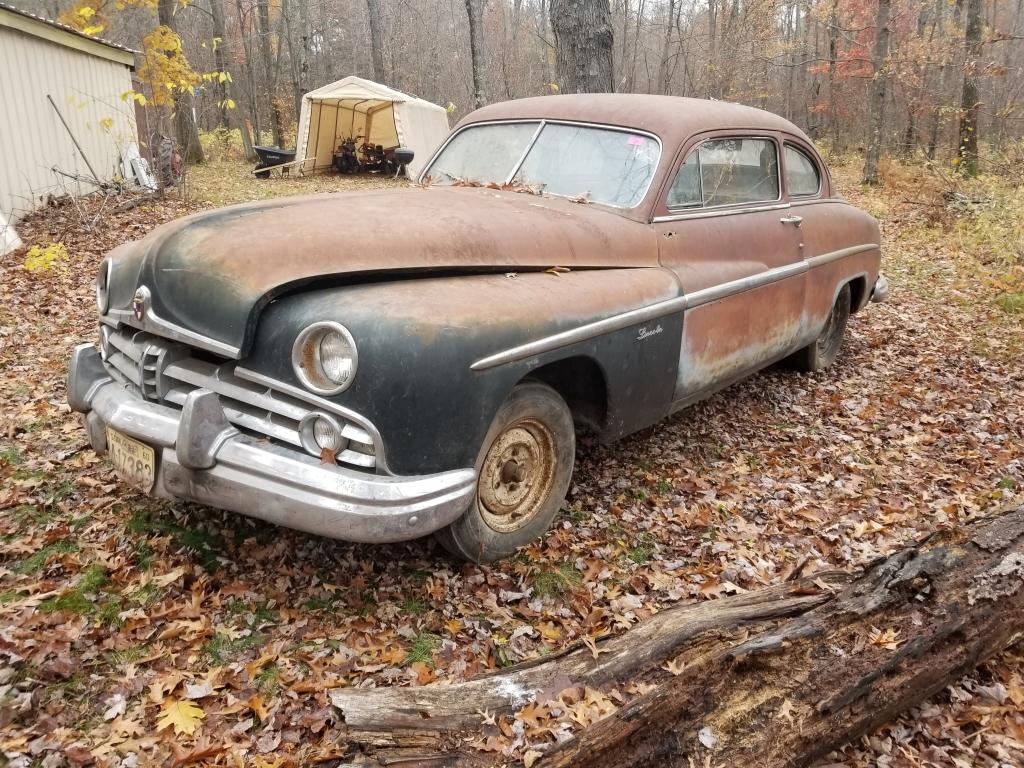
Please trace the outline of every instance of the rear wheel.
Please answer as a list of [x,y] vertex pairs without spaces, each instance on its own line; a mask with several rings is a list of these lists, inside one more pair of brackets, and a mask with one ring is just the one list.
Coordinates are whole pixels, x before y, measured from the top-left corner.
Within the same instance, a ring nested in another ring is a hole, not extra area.
[[568,489],[574,464],[575,438],[572,415],[566,403],[554,389],[544,383],[529,381],[517,385],[497,413],[483,443],[476,464],[478,476],[477,492],[472,504],[462,517],[437,534],[440,543],[458,557],[478,562],[489,562],[509,556],[518,548],[542,536],[557,514]]
[[810,344],[792,355],[789,361],[799,370],[810,372],[822,370],[832,364],[836,358],[841,347],[851,308],[851,290],[848,283],[840,289],[824,328],[818,338]]

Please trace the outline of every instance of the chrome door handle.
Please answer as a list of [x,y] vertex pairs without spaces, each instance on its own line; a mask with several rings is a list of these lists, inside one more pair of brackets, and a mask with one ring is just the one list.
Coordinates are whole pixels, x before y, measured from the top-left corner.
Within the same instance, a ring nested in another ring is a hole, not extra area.
[[780,222],[784,224],[792,224],[797,227],[801,226],[803,220],[801,216],[793,215],[780,218]]

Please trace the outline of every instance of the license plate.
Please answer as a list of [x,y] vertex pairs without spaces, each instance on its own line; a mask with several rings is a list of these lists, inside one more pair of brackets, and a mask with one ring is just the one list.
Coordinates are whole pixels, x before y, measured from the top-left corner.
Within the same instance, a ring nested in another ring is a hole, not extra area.
[[107,426],[106,432],[109,457],[118,475],[126,481],[145,492],[149,492],[153,487],[155,479],[155,452],[153,448],[141,442],[126,436]]

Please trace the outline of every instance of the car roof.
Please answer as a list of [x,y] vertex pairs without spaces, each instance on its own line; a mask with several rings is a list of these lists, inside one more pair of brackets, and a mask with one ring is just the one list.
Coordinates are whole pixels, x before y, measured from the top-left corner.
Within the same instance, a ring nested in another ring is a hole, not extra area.
[[659,136],[669,152],[692,135],[705,131],[723,129],[777,131],[787,132],[807,140],[805,134],[791,122],[770,112],[734,103],[713,100],[648,94],[607,94],[603,93],[542,96],[495,103],[476,110],[462,119],[457,127],[482,121],[518,119],[549,119],[599,123],[643,130]]

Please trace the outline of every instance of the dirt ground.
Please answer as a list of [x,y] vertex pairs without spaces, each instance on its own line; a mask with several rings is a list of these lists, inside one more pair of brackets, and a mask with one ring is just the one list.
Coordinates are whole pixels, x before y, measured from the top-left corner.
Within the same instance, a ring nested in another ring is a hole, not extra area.
[[[460,679],[625,629],[668,605],[717,597],[783,580],[807,557],[813,569],[857,567],[923,534],[1024,498],[1024,314],[1014,308],[1022,253],[1014,263],[1000,206],[1020,205],[1020,191],[1001,187],[992,204],[949,203],[923,171],[890,166],[880,189],[864,190],[853,183],[853,166],[837,166],[842,192],[883,220],[884,267],[892,286],[891,300],[854,316],[838,364],[814,376],[775,367],[610,447],[583,441],[565,512],[548,536],[506,562],[485,566],[454,564],[430,540],[376,547],[323,539],[190,504],[160,502],[130,491],[86,445],[84,431],[65,403],[66,362],[74,345],[95,338],[94,274],[103,252],[193,208],[278,194],[337,190],[386,182],[328,177],[257,182],[242,165],[222,163],[190,172],[187,198],[116,210],[124,201],[93,198],[42,211],[18,225],[27,246],[0,260],[0,750],[0,766],[288,765],[333,764],[344,754],[343,730],[325,695],[330,686],[419,685]],[[1024,764],[1024,647],[1017,646],[874,735],[831,756],[830,764],[847,766],[1007,766]]]

